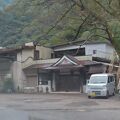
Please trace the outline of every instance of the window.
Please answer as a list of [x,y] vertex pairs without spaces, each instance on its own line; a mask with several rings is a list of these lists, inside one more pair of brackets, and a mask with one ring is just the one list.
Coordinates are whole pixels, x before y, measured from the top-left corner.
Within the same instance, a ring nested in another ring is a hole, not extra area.
[[114,81],[114,77],[113,76],[109,76],[108,79],[108,83],[113,82]]
[[43,85],[48,85],[48,81],[40,81],[40,83],[38,84]]
[[39,60],[40,59],[39,56],[39,51],[38,50],[34,50],[34,60]]
[[111,76],[111,82],[115,81],[114,80],[114,76]]
[[93,50],[93,54],[96,54],[97,51],[95,50]]
[[106,83],[107,81],[107,77],[108,79],[108,84],[109,82],[109,78],[106,76],[91,76],[89,81],[90,83],[95,84]]

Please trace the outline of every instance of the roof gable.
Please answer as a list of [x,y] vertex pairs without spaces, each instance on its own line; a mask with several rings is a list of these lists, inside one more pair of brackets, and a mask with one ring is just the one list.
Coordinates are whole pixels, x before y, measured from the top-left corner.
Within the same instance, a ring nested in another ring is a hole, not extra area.
[[76,60],[76,61],[67,56],[63,56],[62,58],[58,60],[54,65],[53,63],[53,66],[57,66],[70,65],[78,65],[77,61],[76,63],[77,59]]

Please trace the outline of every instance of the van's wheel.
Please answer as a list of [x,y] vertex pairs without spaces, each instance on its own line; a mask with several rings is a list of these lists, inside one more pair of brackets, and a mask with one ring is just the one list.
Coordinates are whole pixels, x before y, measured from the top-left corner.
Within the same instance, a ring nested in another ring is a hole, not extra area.
[[88,96],[89,99],[91,99],[91,96]]

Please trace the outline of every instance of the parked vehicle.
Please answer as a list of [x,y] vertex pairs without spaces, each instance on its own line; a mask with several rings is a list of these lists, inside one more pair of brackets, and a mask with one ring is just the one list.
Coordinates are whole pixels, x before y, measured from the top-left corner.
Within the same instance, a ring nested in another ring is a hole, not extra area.
[[91,76],[88,83],[87,84],[87,92],[88,98],[99,96],[105,96],[107,99],[109,96],[110,95],[115,95],[115,76],[112,74],[95,74],[91,75]]

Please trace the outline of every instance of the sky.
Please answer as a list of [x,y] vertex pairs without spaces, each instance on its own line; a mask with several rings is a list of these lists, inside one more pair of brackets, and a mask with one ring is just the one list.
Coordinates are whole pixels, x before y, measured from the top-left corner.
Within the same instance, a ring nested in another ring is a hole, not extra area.
[[0,0],[1,1],[2,1],[6,4],[8,4],[13,0]]
[[9,4],[11,4],[9,3],[13,0],[0,0],[0,9],[4,9],[2,8],[4,7]]

